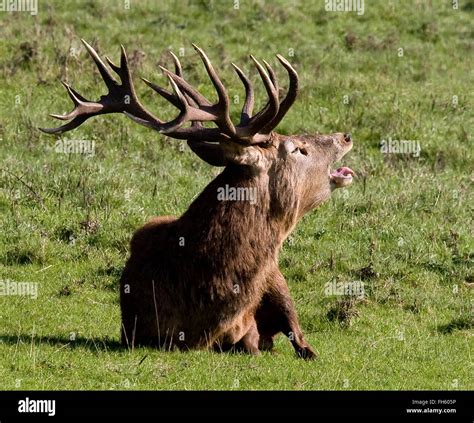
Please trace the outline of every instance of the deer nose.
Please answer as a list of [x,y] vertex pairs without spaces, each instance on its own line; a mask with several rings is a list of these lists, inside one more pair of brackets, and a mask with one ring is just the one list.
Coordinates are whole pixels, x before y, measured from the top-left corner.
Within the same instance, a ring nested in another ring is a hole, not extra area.
[[352,137],[350,133],[344,133],[344,141],[348,143],[351,142],[352,142]]

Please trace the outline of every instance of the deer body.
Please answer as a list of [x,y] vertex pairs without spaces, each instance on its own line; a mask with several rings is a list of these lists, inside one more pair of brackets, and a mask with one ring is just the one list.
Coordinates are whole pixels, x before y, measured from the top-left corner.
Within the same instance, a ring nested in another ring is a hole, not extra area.
[[[180,219],[156,218],[137,232],[131,242],[131,255],[122,278],[121,297],[125,329],[122,334],[127,334],[131,343],[137,315],[135,343],[156,343],[158,339],[157,321],[160,327],[160,340],[169,343],[185,347],[211,346],[230,329],[237,325],[248,314],[254,314],[265,290],[265,281],[271,269],[276,266],[278,250],[282,240],[279,224],[269,220],[270,200],[265,184],[265,179],[258,176],[247,176],[230,167],[207,186]],[[227,185],[233,187],[251,187],[256,189],[259,200],[255,206],[246,201],[216,201],[218,188]],[[156,313],[151,290],[153,282],[155,286]],[[130,295],[124,293],[126,284],[130,284]],[[143,323],[150,315],[154,321]],[[260,247],[265,239],[265,248]]]
[[[168,216],[154,218],[134,234],[131,243],[131,252],[120,281],[120,302],[122,314],[121,334],[123,345],[154,345],[165,348],[215,348],[219,350],[238,349],[254,354],[263,349],[272,350],[274,336],[280,332],[286,333],[300,357],[313,358],[315,354],[303,336],[286,282],[278,267],[278,255],[284,241],[302,216],[328,199],[333,189],[348,185],[352,182],[353,170],[343,167],[331,172],[331,165],[342,158],[353,146],[350,134],[283,136],[272,131],[295,101],[298,88],[298,76],[286,59],[276,56],[290,75],[289,93],[280,101],[276,74],[266,61],[265,69],[252,57],[269,96],[268,104],[253,117],[253,86],[243,72],[233,65],[245,88],[246,96],[239,125],[234,125],[230,119],[228,94],[205,53],[195,46],[218,93],[218,102],[213,105],[182,78],[181,64],[174,54],[175,74],[162,67],[173,88],[174,94],[146,80],[148,85],[181,110],[179,116],[170,122],[163,122],[145,109],[136,96],[123,47],[121,65],[117,66],[107,59],[110,66],[120,77],[122,84],[118,84],[93,48],[84,42],[86,48],[94,60],[109,90],[98,102],[90,102],[65,84],[76,109],[64,116],[52,115],[61,120],[72,120],[59,128],[43,130],[49,133],[61,133],[75,128],[92,116],[109,113],[124,113],[133,120],[174,138],[185,139],[196,154],[211,165],[224,166],[224,170],[203,191],[180,218]],[[253,198],[222,198],[223,186],[241,192],[253,192]],[[200,122],[213,121],[218,128],[203,127]]]

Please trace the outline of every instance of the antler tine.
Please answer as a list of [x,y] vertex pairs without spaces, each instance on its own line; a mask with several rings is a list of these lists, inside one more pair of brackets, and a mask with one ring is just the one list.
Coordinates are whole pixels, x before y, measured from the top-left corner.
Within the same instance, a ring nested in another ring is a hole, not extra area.
[[[263,60],[264,63],[270,77],[271,82],[272,82],[276,92],[279,98],[279,88],[278,83],[275,72],[274,71],[267,61]],[[270,100],[268,100],[264,107],[255,115],[254,119],[260,119],[260,118],[263,114],[267,112],[267,111],[270,106]]]
[[278,113],[280,104],[279,103],[278,92],[277,92],[273,83],[261,64],[251,55],[251,58],[254,62],[263,82],[269,98],[268,102],[264,109],[251,119],[247,126],[240,128],[242,130],[243,136],[251,136],[256,134],[264,127],[275,118]]
[[215,88],[218,95],[218,102],[220,105],[229,107],[230,103],[227,93],[225,88],[213,67],[209,59],[202,49],[200,49],[197,45],[193,44],[192,45],[199,55],[204,64],[208,74]]
[[139,101],[136,95],[135,88],[132,79],[125,48],[121,43],[120,48],[121,48],[120,63],[120,67],[118,67],[106,57],[108,62],[111,66],[114,71],[118,74],[121,80],[123,88],[128,91],[130,95],[134,98],[136,103],[144,110]]
[[82,102],[87,102],[89,101],[66,83],[63,81],[61,81],[61,82],[68,92],[69,95],[72,100],[76,105],[81,103]]
[[106,85],[110,91],[118,85],[118,83],[113,77],[108,70],[105,64],[100,58],[94,48],[87,43],[83,38],[81,41],[90,55],[94,61]]
[[266,68],[271,81],[277,93],[278,93],[279,90],[278,83],[276,76],[276,75],[273,69],[270,65],[266,60],[262,60]]
[[241,116],[239,125],[242,126],[247,125],[252,115],[254,104],[254,93],[253,86],[250,80],[238,66],[232,63],[232,65],[237,73],[244,86],[245,90],[246,96],[244,104],[242,108]]
[[175,107],[180,108],[180,102],[178,98],[172,93],[148,80],[142,77],[141,79],[151,88],[159,94],[169,102],[173,104]]
[[[122,83],[125,88],[130,90],[132,95],[136,98],[135,90],[130,71],[126,52],[125,48],[121,43],[120,47],[121,47],[120,67],[117,72],[121,79]],[[138,98],[137,101],[139,104]]]
[[282,56],[278,54],[276,57],[285,68],[288,72],[290,81],[289,88],[287,95],[281,104],[281,111],[284,115],[296,100],[299,88],[299,79],[298,75],[296,71],[288,61]]
[[272,121],[267,125],[263,128],[262,132],[267,133],[271,132],[280,122],[294,103],[297,97],[299,88],[299,79],[298,75],[296,71],[288,61],[282,56],[278,54],[276,57],[287,71],[289,76],[289,85],[288,92],[286,96],[280,104],[280,107],[278,113]]
[[[175,67],[175,74],[180,77],[184,79],[183,74],[182,66],[179,59],[178,58],[172,51],[168,51],[172,57]],[[187,100],[190,105],[194,106],[198,105],[196,103],[189,95],[185,94],[185,96]]]
[[220,128],[228,135],[233,136],[236,134],[236,130],[230,118],[230,103],[227,91],[224,86],[213,67],[209,59],[202,49],[200,49],[196,44],[192,44],[195,49],[198,53],[206,68],[208,74],[216,90],[218,96],[217,111],[219,112],[220,118],[218,122]]
[[65,132],[75,129],[88,119],[88,116],[78,116],[71,121],[61,126],[54,128],[39,128],[41,131],[48,134],[59,135]]
[[182,67],[180,62],[177,56],[171,51],[169,51],[169,52],[172,57],[175,67],[175,74],[180,77],[182,78],[183,76]]
[[[172,57],[175,67],[175,74],[180,77],[183,78],[183,73],[182,66],[179,59],[178,58],[172,51],[168,51]],[[187,94],[185,94],[186,99],[191,106],[197,106],[196,102]],[[194,126],[200,126],[200,122],[195,121],[191,124]]]
[[114,64],[108,56],[105,56],[105,58],[109,66],[118,74],[120,71],[120,67]]
[[170,76],[180,89],[191,98],[200,106],[211,106],[211,103],[200,93],[185,80],[181,77],[173,73],[167,69],[162,66],[158,66],[165,74]]

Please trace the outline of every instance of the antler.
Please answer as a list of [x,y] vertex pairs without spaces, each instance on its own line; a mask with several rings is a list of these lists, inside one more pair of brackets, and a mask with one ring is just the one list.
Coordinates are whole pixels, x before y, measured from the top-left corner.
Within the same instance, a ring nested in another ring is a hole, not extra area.
[[[120,66],[117,66],[106,56],[107,63],[120,78],[121,84],[116,81],[105,64],[94,49],[85,41],[81,40],[94,61],[108,89],[108,93],[95,102],[88,101],[67,84],[63,83],[75,107],[71,112],[65,115],[51,115],[52,117],[69,122],[57,128],[42,129],[45,133],[60,134],[75,128],[91,117],[103,114],[116,113],[123,113],[133,120],[173,138],[185,139],[192,143],[203,141],[211,142],[233,141],[246,145],[268,142],[269,135],[285,115],[295,100],[298,92],[298,75],[289,62],[279,55],[277,57],[289,74],[290,82],[288,94],[280,103],[279,99],[277,79],[275,73],[268,63],[264,62],[266,69],[252,56],[269,98],[267,103],[261,111],[253,116],[254,93],[252,84],[242,70],[233,64],[235,69],[245,88],[246,95],[239,124],[235,127],[230,118],[230,103],[228,93],[204,51],[193,44],[202,60],[217,93],[218,100],[214,105],[183,78],[181,65],[177,57],[171,52],[175,67],[175,73],[160,67],[170,82],[173,93],[147,80],[142,78],[146,84],[180,110],[179,116],[168,122],[164,122],[149,111],[138,100],[130,73],[125,49],[122,45]],[[208,128],[203,126],[201,122],[214,122],[217,128]],[[193,124],[189,127],[183,126],[189,122]]]

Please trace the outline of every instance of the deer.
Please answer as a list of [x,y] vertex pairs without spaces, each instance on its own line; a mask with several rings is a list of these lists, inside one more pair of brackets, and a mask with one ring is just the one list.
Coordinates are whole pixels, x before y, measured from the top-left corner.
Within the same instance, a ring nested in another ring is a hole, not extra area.
[[[39,128],[45,133],[58,135],[76,128],[91,117],[114,113],[124,114],[133,121],[172,139],[183,140],[198,157],[210,165],[223,168],[222,172],[209,183],[180,217],[168,216],[154,217],[134,233],[130,243],[130,254],[120,279],[121,341],[124,346],[142,345],[166,349],[206,349],[222,351],[239,351],[256,355],[263,351],[272,351],[276,334],[283,333],[288,337],[298,357],[312,359],[318,356],[303,335],[288,285],[279,267],[279,253],[285,241],[303,216],[329,199],[333,190],[351,185],[355,173],[348,167],[332,168],[354,146],[350,133],[283,135],[273,132],[297,99],[300,78],[292,66],[282,55],[275,55],[288,75],[289,82],[286,94],[282,99],[276,73],[267,61],[260,62],[250,55],[269,99],[259,112],[254,113],[254,87],[248,76],[236,65],[232,65],[245,90],[245,97],[238,124],[231,121],[229,94],[204,50],[192,44],[201,59],[217,95],[217,102],[211,102],[184,78],[180,59],[170,51],[175,71],[159,66],[173,90],[168,90],[144,78],[144,83],[178,109],[178,115],[170,121],[161,120],[146,108],[137,97],[125,49],[121,46],[120,65],[116,65],[106,56],[106,62],[119,78],[119,83],[94,48],[85,41],[81,40],[96,66],[108,90],[98,101],[89,101],[68,84],[62,82],[75,108],[68,114],[50,116],[68,122],[56,128]],[[224,187],[254,190],[254,201],[234,201],[228,198],[218,200],[218,191]]]

